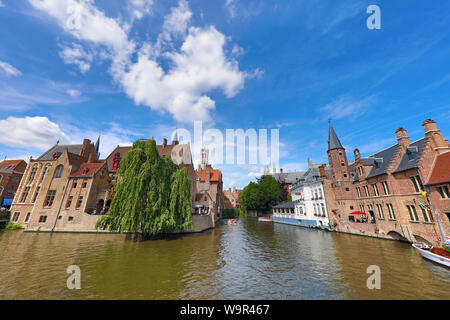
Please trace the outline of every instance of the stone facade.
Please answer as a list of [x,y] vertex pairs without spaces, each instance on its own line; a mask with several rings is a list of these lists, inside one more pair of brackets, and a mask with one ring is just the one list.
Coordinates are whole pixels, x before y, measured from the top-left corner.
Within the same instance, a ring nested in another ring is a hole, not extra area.
[[[36,160],[30,160],[11,207],[11,222],[22,224],[27,230],[38,231],[95,231],[94,226],[100,216],[96,211],[103,214],[107,211],[105,206],[108,201],[109,180],[106,163],[97,159],[98,149],[86,138],[81,145],[61,145],[57,144]],[[95,206],[97,210],[90,210]],[[98,201],[99,196],[102,201]]]
[[[345,151],[330,124],[330,140],[338,143],[333,144],[328,150],[329,163],[332,171],[332,178],[324,182],[324,189],[327,205],[331,209],[330,224],[337,231],[401,240],[412,242],[418,241],[436,244],[442,242],[442,236],[439,229],[433,221],[436,221],[436,215],[432,214],[425,208],[428,204],[432,210],[440,209],[443,231],[448,234],[450,225],[445,213],[449,208],[447,199],[438,200],[439,196],[436,187],[431,188],[430,198],[425,197],[422,193],[425,189],[428,177],[436,158],[441,154],[450,151],[450,143],[444,139],[432,120],[426,120],[423,124],[425,131],[425,137],[411,143],[405,129],[399,128],[396,132],[398,143],[392,146],[366,158],[362,158],[357,148],[354,152],[355,161],[348,164]],[[362,215],[357,212],[366,213]]]

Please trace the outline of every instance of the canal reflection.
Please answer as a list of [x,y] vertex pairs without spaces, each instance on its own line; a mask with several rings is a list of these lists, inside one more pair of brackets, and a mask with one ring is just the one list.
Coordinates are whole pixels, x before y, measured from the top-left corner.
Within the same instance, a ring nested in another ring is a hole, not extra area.
[[[449,299],[449,270],[422,259],[408,244],[343,234],[332,233],[258,221],[254,219],[244,219],[236,226],[221,225],[216,229],[199,234],[187,235],[170,239],[136,242],[123,235],[104,234],[36,233],[17,231],[0,232],[0,299],[432,299]],[[82,274],[81,290],[69,290],[66,286],[67,275],[66,268],[70,265],[79,265]],[[370,290],[365,286],[369,275],[365,272],[370,264],[381,267],[381,290]]]

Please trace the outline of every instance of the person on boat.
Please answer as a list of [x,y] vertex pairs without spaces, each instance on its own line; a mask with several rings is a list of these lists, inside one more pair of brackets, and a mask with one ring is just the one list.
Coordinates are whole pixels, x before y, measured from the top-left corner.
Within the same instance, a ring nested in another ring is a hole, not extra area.
[[448,236],[446,241],[445,242],[446,245],[449,246],[450,246],[450,236]]

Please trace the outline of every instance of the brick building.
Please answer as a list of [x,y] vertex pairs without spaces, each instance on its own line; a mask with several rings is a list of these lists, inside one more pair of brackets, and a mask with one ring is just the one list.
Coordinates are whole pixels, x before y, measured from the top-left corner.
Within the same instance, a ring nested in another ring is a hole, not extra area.
[[239,209],[240,208],[239,199],[239,194],[240,190],[238,190],[235,188],[229,188],[228,190],[224,190],[223,192],[225,200],[229,202],[229,208]]
[[11,207],[11,222],[22,224],[27,230],[46,231],[89,231],[94,229],[95,224],[102,214],[106,214],[110,202],[109,187],[110,182],[106,162],[99,160],[98,156],[99,140],[96,145],[86,138],[81,145],[64,145],[56,144],[36,160],[31,159],[27,167]]
[[[428,201],[420,192],[425,190],[424,185],[431,185],[431,207],[441,213],[443,231],[448,234],[450,230],[450,223],[448,218],[445,214],[449,208],[447,198],[441,200],[439,191],[446,188],[438,188],[448,185],[448,172],[449,168],[446,163],[450,146],[449,142],[444,139],[433,120],[428,119],[422,123],[426,136],[412,143],[404,128],[396,129],[397,143],[368,157],[361,157],[359,150],[354,150],[355,162],[348,163],[346,152],[331,125],[329,129],[328,154],[329,163],[332,173],[332,178],[324,181],[324,191],[328,206],[332,212],[330,216],[330,225],[338,231],[354,233],[413,242],[418,241],[437,243],[442,236],[433,222],[437,219],[425,207]],[[443,177],[443,179],[431,180],[435,176]],[[447,179],[443,173],[447,171]]]
[[26,162],[22,160],[5,160],[0,163],[0,207],[4,207],[9,208],[16,193],[18,188],[24,172],[27,166]]

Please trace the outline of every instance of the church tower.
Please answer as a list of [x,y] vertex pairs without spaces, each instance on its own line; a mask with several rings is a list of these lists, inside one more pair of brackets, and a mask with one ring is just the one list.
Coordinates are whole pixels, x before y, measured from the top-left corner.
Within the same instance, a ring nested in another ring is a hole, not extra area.
[[342,199],[342,200],[354,198],[354,192],[352,187],[351,176],[345,150],[335,132],[330,121],[329,128],[328,149],[327,153],[328,153],[329,164],[332,172],[333,187],[335,194],[337,200]]

